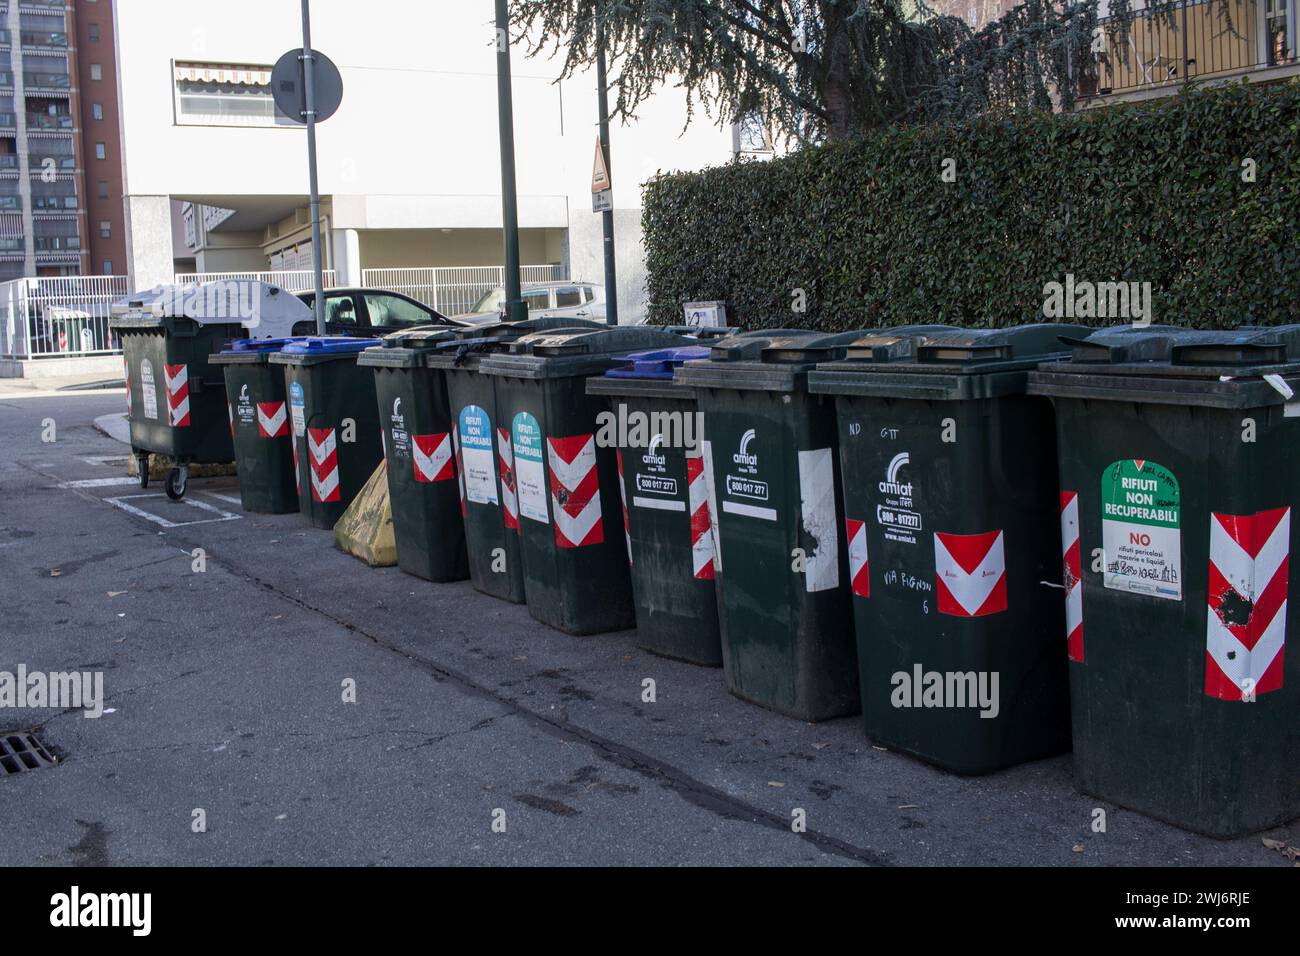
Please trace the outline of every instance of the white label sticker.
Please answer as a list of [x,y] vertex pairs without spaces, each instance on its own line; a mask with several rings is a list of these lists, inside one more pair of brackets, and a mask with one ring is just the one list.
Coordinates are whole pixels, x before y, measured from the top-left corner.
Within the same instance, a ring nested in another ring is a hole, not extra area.
[[1103,474],[1101,483],[1103,552],[1105,565],[1103,583],[1106,588],[1171,600],[1182,600],[1180,508],[1180,489],[1177,479],[1170,470],[1152,461],[1127,459],[1112,463]]
[[808,593],[833,589],[839,586],[838,524],[836,517],[834,482],[834,461],[832,448],[799,451],[798,458],[803,529],[807,540],[805,559],[805,586]]
[[520,413],[515,416],[512,426],[512,434],[519,509],[521,515],[543,523],[549,523],[545,470],[543,462],[543,446],[541,429],[534,417],[527,413]]
[[289,393],[294,432],[296,436],[301,437],[306,434],[305,415],[305,406],[304,391],[300,383],[294,382],[290,384]]
[[145,417],[156,420],[158,416],[158,402],[154,374],[151,363],[148,359],[143,359],[140,367],[141,379],[141,386]]
[[498,505],[497,482],[491,420],[487,412],[479,406],[469,404],[459,414],[459,427],[462,461],[467,497],[471,502]]

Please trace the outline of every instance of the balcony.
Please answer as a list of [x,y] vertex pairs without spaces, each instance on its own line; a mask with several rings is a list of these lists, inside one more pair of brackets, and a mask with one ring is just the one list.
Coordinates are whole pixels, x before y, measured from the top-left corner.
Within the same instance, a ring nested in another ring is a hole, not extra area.
[[17,155],[10,153],[5,154],[0,154],[0,171],[11,170],[18,170],[19,164]]
[[[27,117],[27,125],[29,130],[71,131],[74,127],[74,119],[70,115],[28,112]],[[1,120],[0,125],[4,125]]]
[[29,31],[25,30],[20,32],[20,42],[23,47],[67,49],[68,45],[68,33],[59,32]]
[[21,197],[14,195],[0,195],[0,212],[9,211],[22,211]]
[[1210,81],[1257,74],[1259,79],[1300,74],[1300,60],[1296,55],[1296,0],[1230,0],[1226,15],[1220,0],[1187,0],[1169,17],[1163,18],[1137,10],[1126,35],[1114,21],[1103,19],[1098,26],[1095,58],[1079,79],[1079,92],[1085,106],[1097,106],[1109,101],[1167,95],[1188,81]]
[[35,72],[24,72],[24,85],[29,90],[37,89],[66,91],[70,89],[70,76],[66,74]]

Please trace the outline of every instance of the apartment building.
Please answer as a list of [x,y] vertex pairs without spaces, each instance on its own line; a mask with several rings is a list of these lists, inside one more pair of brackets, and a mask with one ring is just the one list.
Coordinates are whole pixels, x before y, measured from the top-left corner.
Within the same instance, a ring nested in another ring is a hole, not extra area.
[[121,193],[121,157],[113,31],[113,0],[0,0],[0,280],[29,276],[109,274],[126,266]]
[[[116,7],[130,279],[135,287],[171,280],[177,260],[193,259],[197,273],[308,269],[311,259],[305,131],[275,109],[269,85],[271,68],[281,54],[302,42],[297,0],[226,0],[220,5],[130,0]],[[317,130],[325,264],[337,284],[360,284],[372,269],[500,266],[503,245],[492,0],[374,0],[363,6],[317,0],[312,5],[313,44],[337,63],[344,81],[343,106]],[[591,178],[597,133],[594,73],[557,83],[558,61],[529,58],[516,46],[512,57],[520,237],[523,262],[589,281],[603,281],[601,219],[591,209]],[[642,184],[659,170],[692,169],[725,162],[750,147],[703,117],[687,126],[685,96],[668,87],[640,110],[635,122],[616,124],[611,136],[621,316],[632,319],[643,306],[644,282],[640,224]],[[172,248],[172,202],[178,202],[186,251]]]

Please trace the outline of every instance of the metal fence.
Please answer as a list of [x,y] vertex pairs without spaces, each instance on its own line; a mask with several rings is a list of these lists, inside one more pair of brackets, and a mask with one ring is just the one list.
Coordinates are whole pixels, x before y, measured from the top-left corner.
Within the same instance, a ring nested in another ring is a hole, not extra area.
[[[244,279],[259,281],[278,286],[289,292],[305,292],[314,290],[314,272],[310,270],[295,270],[289,271],[240,272],[174,273],[174,281],[178,284],[186,284],[194,282],[203,283],[215,281]],[[335,270],[323,270],[324,287],[329,288],[335,284]]]
[[1140,13],[1125,31],[1113,21],[1103,20],[1099,25],[1095,61],[1085,70],[1079,83],[1084,96],[1117,94],[1181,84],[1191,80],[1215,78],[1296,62],[1295,52],[1288,41],[1285,14],[1280,18],[1269,18],[1262,47],[1260,41],[1260,5],[1259,0],[1230,0],[1226,12],[1218,0],[1185,1],[1167,17]]
[[[467,266],[463,267],[375,268],[362,270],[362,284],[369,288],[380,288],[400,292],[448,315],[468,312],[484,293],[504,283],[504,268],[500,266]],[[565,280],[569,278],[563,265],[521,265],[521,280],[525,283]]]
[[14,279],[0,283],[0,357],[12,359],[50,358],[110,354],[120,351],[120,344],[109,330],[111,304],[129,293],[127,276],[68,276]]

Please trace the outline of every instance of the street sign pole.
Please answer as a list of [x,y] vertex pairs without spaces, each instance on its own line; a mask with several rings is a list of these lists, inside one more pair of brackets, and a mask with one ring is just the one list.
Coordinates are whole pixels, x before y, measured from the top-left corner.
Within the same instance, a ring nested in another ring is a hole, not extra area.
[[504,275],[505,303],[505,316],[508,321],[523,321],[527,319],[525,304],[522,299],[516,186],[510,56],[509,51],[509,20],[506,0],[496,0],[495,6],[497,59],[499,129],[505,262]]
[[[609,111],[608,105],[604,25],[603,12],[597,15],[596,42],[599,130],[600,147],[603,156],[607,180],[612,184],[612,176],[610,160]],[[618,323],[613,209],[605,209],[602,214],[604,253],[604,282],[606,302],[606,322],[612,326]]]
[[300,59],[303,68],[304,114],[306,121],[309,167],[310,206],[314,279],[314,306],[317,334],[322,336],[326,334],[324,311],[324,292],[320,222],[320,204],[317,165],[315,91],[315,60],[311,50],[309,0],[301,0],[303,47]]

